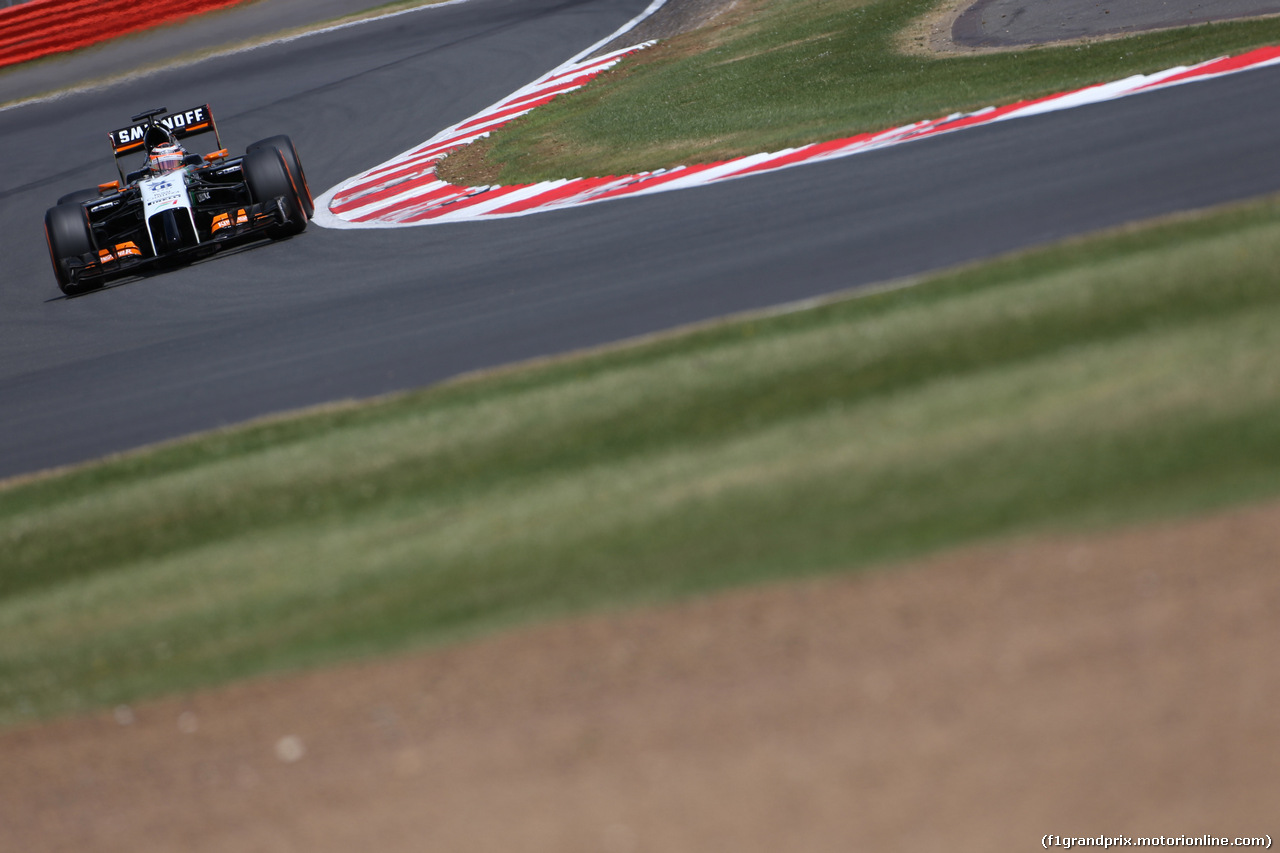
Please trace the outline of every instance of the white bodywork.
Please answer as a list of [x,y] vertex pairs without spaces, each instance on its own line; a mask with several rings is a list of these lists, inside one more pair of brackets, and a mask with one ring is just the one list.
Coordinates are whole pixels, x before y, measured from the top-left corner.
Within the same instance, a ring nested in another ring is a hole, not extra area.
[[144,214],[148,236],[151,241],[153,255],[159,255],[150,226],[151,218],[156,214],[168,210],[184,210],[192,225],[192,230],[197,233],[185,180],[186,170],[181,169],[163,176],[142,180],[138,183],[144,206]]

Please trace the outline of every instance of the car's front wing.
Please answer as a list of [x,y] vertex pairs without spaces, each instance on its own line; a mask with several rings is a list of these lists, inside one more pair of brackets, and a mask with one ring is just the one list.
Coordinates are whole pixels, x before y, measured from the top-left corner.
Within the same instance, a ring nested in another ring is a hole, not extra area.
[[244,205],[229,209],[214,220],[225,218],[217,230],[199,243],[160,255],[151,254],[148,247],[138,245],[137,241],[127,240],[99,250],[97,254],[89,253],[68,261],[68,270],[72,284],[117,277],[133,272],[141,272],[152,266],[210,255],[231,243],[243,242],[272,227],[285,224],[289,218],[282,197],[259,203]]

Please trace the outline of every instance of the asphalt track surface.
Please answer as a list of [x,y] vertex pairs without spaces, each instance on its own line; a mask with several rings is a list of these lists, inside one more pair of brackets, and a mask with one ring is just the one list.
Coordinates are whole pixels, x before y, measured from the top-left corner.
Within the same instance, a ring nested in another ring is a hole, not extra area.
[[112,177],[104,134],[143,107],[213,104],[225,141],[235,149],[276,132],[294,136],[316,193],[476,112],[597,41],[642,11],[648,0],[473,0],[205,62],[110,88],[0,112],[0,477],[41,470],[298,407],[422,386],[471,370],[597,345],[712,317],[878,283],[1146,217],[1280,190],[1280,70],[1260,70],[1062,113],[1004,123],[858,156],[713,186],[509,220],[386,231],[310,230],[298,237],[73,299],[62,299],[52,277],[42,232],[42,212],[61,194]]
[[1036,44],[1068,39],[1139,32],[1147,29],[1174,26],[1188,26],[1207,22],[1280,13],[1280,0],[1118,0],[1112,3],[1101,0],[1055,0],[1049,3],[1032,0],[978,0],[958,17],[953,28],[953,39],[957,45],[972,47],[991,47]]

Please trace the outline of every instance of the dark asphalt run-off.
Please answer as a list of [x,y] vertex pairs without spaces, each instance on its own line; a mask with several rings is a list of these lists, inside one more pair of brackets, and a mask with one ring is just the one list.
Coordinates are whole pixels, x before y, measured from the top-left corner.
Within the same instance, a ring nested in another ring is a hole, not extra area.
[[1020,0],[978,0],[961,13],[951,29],[954,43],[963,47],[1002,47],[1041,44],[1064,40],[1130,34],[1147,30],[1199,24],[1280,13],[1280,0],[1094,0],[1055,0],[1051,2]]

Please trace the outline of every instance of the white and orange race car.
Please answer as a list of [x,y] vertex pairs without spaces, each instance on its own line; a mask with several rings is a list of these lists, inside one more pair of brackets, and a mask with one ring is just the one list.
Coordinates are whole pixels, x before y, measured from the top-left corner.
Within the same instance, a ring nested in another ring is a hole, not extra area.
[[[110,133],[119,179],[63,196],[45,215],[45,230],[55,276],[62,291],[69,295],[96,289],[109,280],[157,266],[181,264],[251,240],[287,237],[302,233],[314,211],[314,203],[295,147],[288,136],[275,136],[250,145],[243,156],[228,158],[208,104],[175,113],[161,107],[133,116],[131,125]],[[218,148],[204,155],[185,150],[182,139],[211,132]],[[126,173],[120,160],[135,153],[146,156],[140,169]]]

